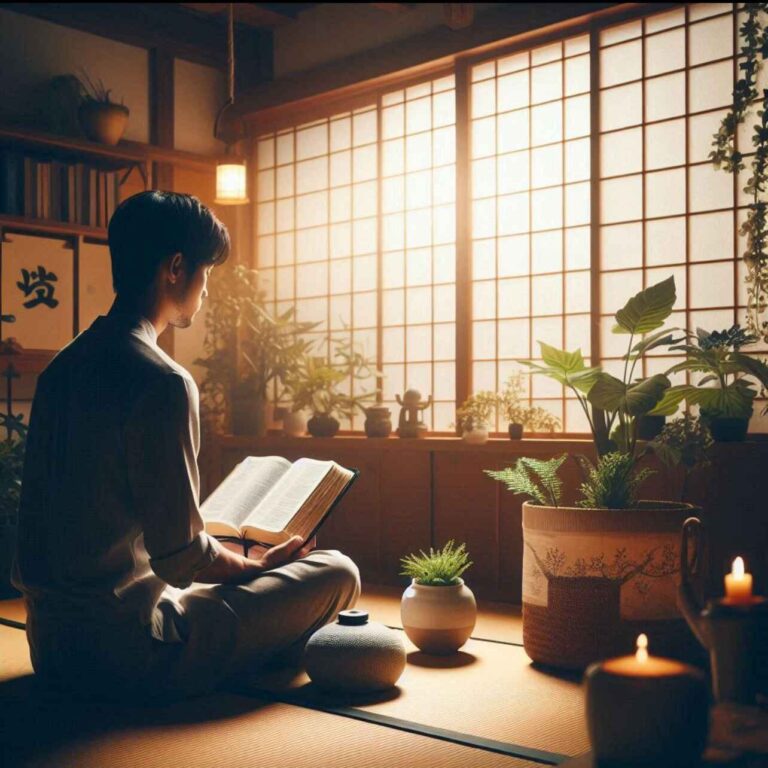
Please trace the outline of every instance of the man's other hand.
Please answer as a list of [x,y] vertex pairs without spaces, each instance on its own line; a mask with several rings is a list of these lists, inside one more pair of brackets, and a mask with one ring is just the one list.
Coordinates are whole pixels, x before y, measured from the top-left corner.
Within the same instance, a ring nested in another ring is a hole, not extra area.
[[[271,570],[306,556],[316,547],[316,538],[312,539],[305,544],[300,536],[294,536],[280,544],[265,550],[261,548],[252,548],[249,555],[255,562],[254,564],[262,570]],[[262,552],[255,557],[251,554],[254,550]]]

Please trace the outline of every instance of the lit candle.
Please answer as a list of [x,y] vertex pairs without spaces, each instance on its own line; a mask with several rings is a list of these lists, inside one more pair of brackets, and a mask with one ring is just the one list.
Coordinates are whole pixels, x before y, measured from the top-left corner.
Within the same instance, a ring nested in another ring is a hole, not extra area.
[[726,593],[725,602],[732,604],[749,604],[753,601],[752,590],[753,579],[751,574],[745,572],[745,567],[743,557],[736,557],[732,565],[732,570],[730,574],[726,574],[725,579],[725,591]]
[[642,633],[637,639],[636,654],[606,660],[589,666],[585,677],[588,729],[596,761],[619,765],[648,765],[680,768],[697,765],[705,746],[708,728],[708,692],[704,675],[700,670],[675,660],[653,656],[649,653],[647,636]]

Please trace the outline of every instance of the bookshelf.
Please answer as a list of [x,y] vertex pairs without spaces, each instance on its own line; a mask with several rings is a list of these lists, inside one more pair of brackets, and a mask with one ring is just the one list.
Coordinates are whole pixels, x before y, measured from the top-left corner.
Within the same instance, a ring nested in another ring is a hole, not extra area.
[[[56,135],[22,127],[0,125],[0,150],[10,150],[24,157],[33,157],[44,162],[54,161],[58,163],[69,164],[81,163],[105,173],[116,173],[118,186],[122,185],[130,173],[135,169],[140,173],[145,190],[154,187],[155,163],[161,163],[214,174],[217,158],[138,142],[122,141],[116,146],[107,146],[83,139]],[[79,236],[106,240],[106,227],[83,223],[9,213],[0,212],[0,237],[5,230],[30,233]]]

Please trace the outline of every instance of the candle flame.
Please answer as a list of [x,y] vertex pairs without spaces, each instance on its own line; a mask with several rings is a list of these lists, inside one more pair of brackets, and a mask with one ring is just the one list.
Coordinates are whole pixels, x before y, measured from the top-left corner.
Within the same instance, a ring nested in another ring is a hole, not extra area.
[[732,566],[732,576],[737,579],[743,578],[745,574],[745,566],[743,558],[739,556],[734,559]]
[[637,647],[636,656],[636,660],[640,663],[645,663],[648,659],[648,639],[645,633],[641,633],[638,637],[636,643]]

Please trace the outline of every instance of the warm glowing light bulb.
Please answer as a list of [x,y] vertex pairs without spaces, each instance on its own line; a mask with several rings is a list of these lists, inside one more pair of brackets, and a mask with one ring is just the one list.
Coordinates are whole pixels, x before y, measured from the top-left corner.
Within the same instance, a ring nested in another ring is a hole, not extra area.
[[249,202],[247,192],[247,185],[246,166],[244,162],[224,162],[217,165],[216,174],[216,193],[215,204],[241,204]]
[[648,660],[648,637],[643,633],[638,636],[636,644],[637,645],[636,660],[640,663],[646,663]]
[[744,561],[742,557],[738,556],[734,560],[732,564],[732,570],[731,572],[734,579],[743,579],[745,575],[745,566]]

